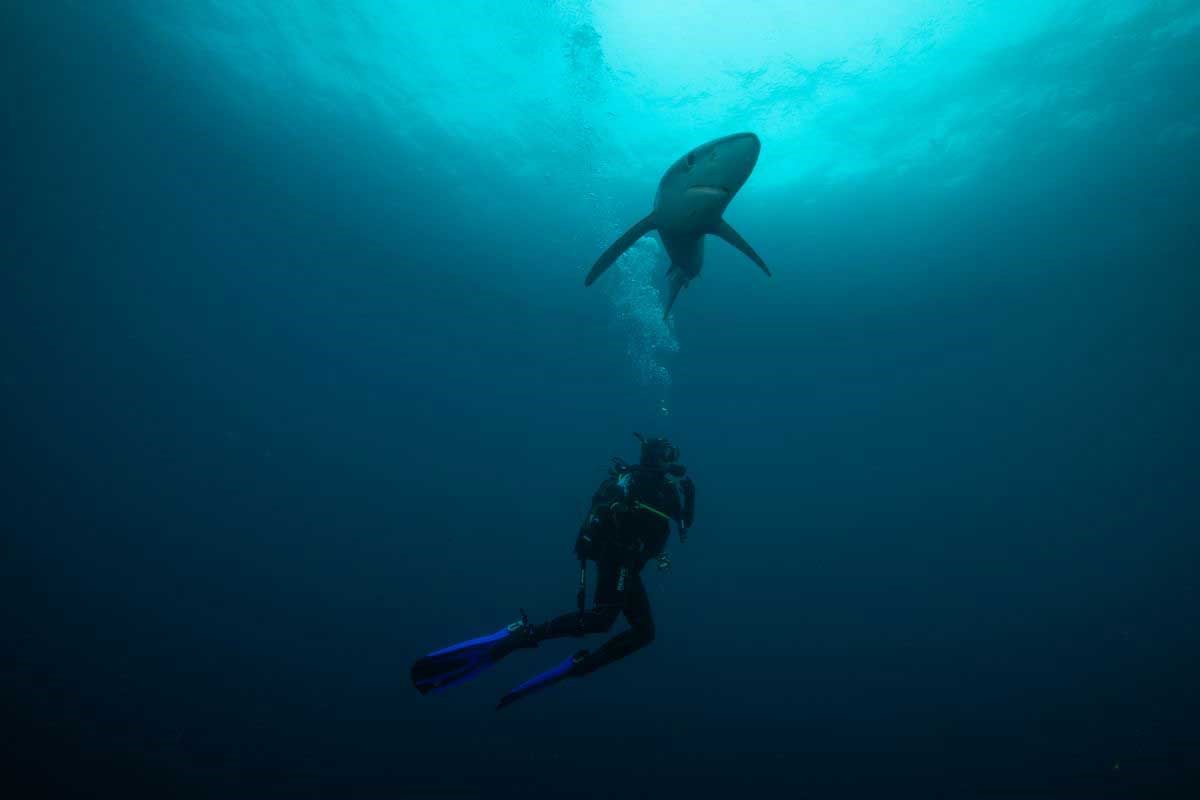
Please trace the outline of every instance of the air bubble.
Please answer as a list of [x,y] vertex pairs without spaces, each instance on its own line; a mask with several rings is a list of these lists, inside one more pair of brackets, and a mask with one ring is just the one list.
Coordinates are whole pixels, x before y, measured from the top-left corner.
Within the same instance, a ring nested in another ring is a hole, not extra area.
[[667,321],[663,319],[664,311],[663,299],[656,285],[656,277],[665,271],[665,254],[660,244],[653,238],[643,237],[616,263],[617,285],[613,299],[619,323],[626,337],[627,351],[636,375],[641,385],[654,389],[661,399],[658,404],[659,414],[669,414],[669,406],[665,398],[671,384],[671,375],[663,360],[664,356],[679,351],[679,344]]

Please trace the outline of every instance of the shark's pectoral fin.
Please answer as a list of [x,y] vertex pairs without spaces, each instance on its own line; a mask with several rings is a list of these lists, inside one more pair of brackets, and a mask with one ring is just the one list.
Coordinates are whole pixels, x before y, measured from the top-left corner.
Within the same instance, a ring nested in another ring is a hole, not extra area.
[[726,222],[722,219],[711,233],[721,238],[736,248],[755,263],[769,276],[772,274],[764,262],[747,242]]
[[615,262],[620,255],[638,240],[656,227],[652,213],[638,222],[628,230],[604,251],[592,267],[585,279],[585,286],[589,286],[606,270]]

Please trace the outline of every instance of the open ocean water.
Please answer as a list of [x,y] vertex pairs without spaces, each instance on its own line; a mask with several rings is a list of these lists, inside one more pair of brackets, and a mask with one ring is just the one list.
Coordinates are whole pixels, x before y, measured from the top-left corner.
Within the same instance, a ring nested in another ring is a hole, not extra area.
[[[2,8],[4,244],[0,289],[0,452],[4,453],[0,687],[4,797],[651,798],[1147,798],[1200,796],[1200,322],[1200,3],[1167,0],[734,2],[645,0],[436,2],[399,0],[14,0]],[[436,697],[416,694],[407,669],[424,652],[499,628],[524,610],[539,620],[574,608],[573,535],[611,456],[636,457],[635,431],[672,437],[697,484],[697,521],[670,574],[646,573],[659,636],[646,651],[495,713],[498,696],[581,645],[571,638],[515,654],[473,682]],[[759,164],[724,216],[770,264],[773,278],[711,236],[704,271],[662,320],[666,252],[652,234],[589,289],[582,278],[604,247],[648,212],[662,171],[697,144],[742,130],[761,137]]]

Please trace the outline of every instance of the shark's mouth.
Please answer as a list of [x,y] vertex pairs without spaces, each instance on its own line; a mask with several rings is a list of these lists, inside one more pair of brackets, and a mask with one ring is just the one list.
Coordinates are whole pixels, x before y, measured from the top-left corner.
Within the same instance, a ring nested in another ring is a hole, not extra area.
[[729,189],[723,186],[705,185],[697,185],[689,188],[686,192],[691,193],[702,194],[726,197],[731,195],[732,193]]

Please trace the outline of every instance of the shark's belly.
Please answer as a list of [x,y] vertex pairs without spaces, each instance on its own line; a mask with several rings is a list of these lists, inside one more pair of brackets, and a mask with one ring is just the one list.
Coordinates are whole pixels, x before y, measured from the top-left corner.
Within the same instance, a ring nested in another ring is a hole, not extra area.
[[655,210],[655,222],[659,229],[675,236],[700,236],[713,230],[720,222],[726,203],[715,204],[694,202],[695,198],[688,196],[677,202],[662,203]]
[[703,261],[703,235],[673,235],[664,230],[660,230],[660,237],[673,267],[679,270],[685,278],[689,280],[696,277],[700,272]]

